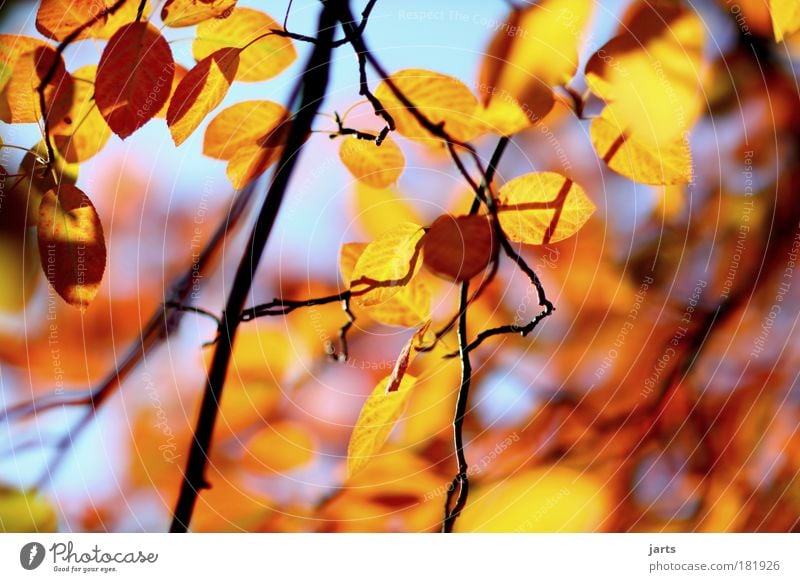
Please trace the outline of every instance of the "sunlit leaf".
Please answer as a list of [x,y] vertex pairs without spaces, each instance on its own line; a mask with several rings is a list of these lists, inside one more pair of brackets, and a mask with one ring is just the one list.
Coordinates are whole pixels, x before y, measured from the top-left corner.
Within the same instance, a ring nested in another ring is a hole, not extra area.
[[155,116],[155,118],[166,119],[169,106],[171,100],[174,95],[177,88],[188,72],[188,69],[176,62],[173,76],[172,85],[169,91],[169,99],[164,104]]
[[592,56],[585,68],[587,84],[597,96],[614,105],[616,117],[628,134],[648,143],[672,143],[690,129],[701,111],[702,55],[705,34],[703,24],[695,11],[680,6],[661,3],[653,5],[642,2],[635,5],[621,34],[613,38]]
[[479,78],[479,89],[485,104],[500,101],[524,110],[530,123],[540,121],[552,108],[555,102],[552,91],[553,86],[566,84],[576,73],[578,65],[578,50],[581,37],[591,15],[592,3],[581,0],[545,0],[536,4],[514,10],[507,21],[498,27],[481,63]]
[[[431,292],[428,286],[418,278],[414,278],[410,283],[404,286],[393,296],[381,303],[361,308],[358,314],[359,318],[362,312],[375,321],[385,325],[404,327],[411,327],[419,325],[430,319],[431,305]],[[364,243],[347,243],[342,246],[340,257],[340,270],[344,286],[349,287],[352,273],[356,263],[368,245]]]
[[289,116],[289,112],[280,104],[270,101],[244,101],[222,110],[209,124],[205,131],[203,145],[203,154],[207,156],[222,160],[230,160],[244,147],[258,145],[264,138],[272,135],[283,123]]
[[234,187],[238,189],[242,188],[248,183],[262,174],[275,162],[279,159],[289,131],[289,121],[285,122],[272,129],[270,133],[260,138],[258,142],[249,145],[245,144],[239,147],[229,160],[226,172]]
[[[127,0],[123,4],[116,9],[112,14],[108,14],[104,26],[93,26],[90,31],[91,37],[96,39],[107,40],[111,38],[120,28],[136,20],[140,2]],[[148,20],[152,10],[151,1],[146,1],[142,15],[143,20]],[[110,8],[116,4],[116,0],[104,0],[107,8]]]
[[486,131],[499,135],[506,136],[511,136],[531,126],[532,120],[516,100],[504,99],[491,99],[488,104],[482,107],[479,114]]
[[485,269],[495,254],[495,247],[493,227],[488,217],[479,215],[454,217],[449,215],[443,215],[433,222],[423,240],[423,264],[432,272],[452,281],[465,281],[471,279]]
[[271,30],[278,30],[282,27],[264,12],[248,8],[235,8],[230,15],[223,19],[205,20],[198,25],[196,38],[192,46],[192,51],[196,60],[200,61],[218,50],[228,47],[241,48],[240,63],[235,78],[240,81],[263,81],[276,76],[289,66],[297,57],[291,39],[270,33]]
[[247,441],[244,462],[244,467],[255,473],[274,473],[281,474],[307,464],[315,457],[316,448],[313,438],[305,427],[299,423],[287,421],[279,421],[270,424],[256,433]]
[[[88,23],[93,23],[78,35],[77,39],[92,37],[92,28],[101,28],[105,25],[107,17],[105,11],[106,6],[102,2],[96,1],[54,0],[42,0],[36,15],[36,28],[43,36],[56,40],[62,40],[76,30]],[[126,4],[134,4],[134,2],[126,2]]]
[[0,165],[0,190],[3,194],[0,210],[0,277],[4,283],[0,287],[0,312],[16,312],[22,309],[35,291],[38,275],[40,271],[35,231],[31,226],[28,218],[30,211],[27,198],[23,189],[14,185],[22,181],[17,177],[8,177],[8,172]]
[[394,425],[402,413],[415,382],[415,377],[405,374],[399,383],[394,386],[394,390],[388,391],[391,375],[381,380],[365,402],[355,426],[348,447],[348,476],[354,476],[368,464],[372,457],[376,456],[386,441]]
[[12,74],[6,85],[4,92],[7,109],[2,120],[11,123],[32,123],[38,121],[41,117],[38,87],[46,78],[51,68],[55,66],[53,77],[44,89],[45,105],[49,119],[60,119],[71,107],[73,91],[73,80],[65,68],[63,58],[57,55],[55,50],[48,46],[41,46],[29,52],[22,53],[14,60]]
[[365,236],[370,239],[376,238],[386,231],[403,222],[422,223],[423,219],[411,204],[409,199],[394,189],[389,188],[379,189],[372,188],[358,181],[355,186],[353,215]]
[[498,192],[498,217],[505,234],[513,241],[528,244],[547,244],[559,241],[572,236],[582,227],[595,211],[595,206],[581,187],[565,176],[552,172],[542,172],[523,175],[506,183]]
[[421,226],[411,223],[402,223],[391,230],[386,232],[367,246],[354,267],[350,288],[356,303],[363,306],[370,306],[382,303],[397,294],[400,289],[410,281],[420,268],[422,263],[420,256],[421,244],[425,231]]
[[85,309],[91,303],[98,291],[106,265],[106,249],[102,226],[95,209],[88,197],[76,187],[62,182],[58,188],[49,190],[44,195],[40,204],[38,224],[38,239],[40,260],[48,281],[64,300],[71,305]]
[[339,155],[342,162],[356,179],[373,188],[385,188],[396,182],[402,173],[405,166],[405,159],[402,151],[391,138],[387,137],[379,146],[373,141],[357,139],[356,137],[351,136],[344,139],[340,144]]
[[69,163],[78,163],[88,160],[102,149],[111,135],[111,131],[98,109],[94,100],[95,88],[94,82],[97,66],[89,65],[76,70],[73,75],[75,86],[71,109],[67,115],[53,124],[51,131],[54,144]]
[[166,0],[161,12],[161,19],[169,27],[182,27],[191,26],[209,19],[228,16],[235,5],[237,0]]
[[[444,124],[444,130],[455,139],[466,141],[476,136],[482,129],[478,116],[478,103],[476,98],[466,85],[453,77],[422,69],[405,69],[394,73],[390,77],[391,82],[408,98],[418,112],[434,124]],[[394,118],[398,132],[408,138],[425,141],[431,139],[430,133],[422,127],[413,115],[395,95],[387,82],[383,80],[375,91],[375,95]]]
[[23,491],[0,486],[0,532],[7,533],[15,533],[56,532],[58,524],[56,513],[52,505],[39,493],[33,490]]
[[783,41],[785,37],[800,30],[800,4],[795,0],[769,0],[770,12],[773,28],[774,35],[777,42]]
[[692,179],[692,160],[690,147],[681,136],[671,142],[651,144],[626,135],[622,130],[607,107],[601,115],[593,120],[590,127],[591,141],[599,157],[604,160],[611,169],[624,176],[639,183],[658,185],[669,185],[689,183]]
[[523,471],[501,481],[480,486],[470,491],[470,501],[456,523],[456,530],[462,532],[501,532],[514,533],[537,532],[589,532],[600,531],[603,523],[614,504],[603,484],[591,475],[560,467]]
[[224,98],[236,74],[239,64],[239,49],[221,49],[202,60],[188,72],[176,89],[170,101],[166,119],[175,145],[179,145],[189,137],[209,112],[218,106]]
[[103,52],[99,63],[95,88],[95,98],[101,114],[115,134],[124,139],[146,123],[160,110],[169,98],[174,72],[174,63],[169,45],[156,28],[145,22],[134,22],[119,29],[110,40]]
[[11,77],[14,65],[19,57],[23,54],[36,50],[36,49],[51,46],[46,42],[35,38],[18,35],[0,34],[0,90],[4,89]]

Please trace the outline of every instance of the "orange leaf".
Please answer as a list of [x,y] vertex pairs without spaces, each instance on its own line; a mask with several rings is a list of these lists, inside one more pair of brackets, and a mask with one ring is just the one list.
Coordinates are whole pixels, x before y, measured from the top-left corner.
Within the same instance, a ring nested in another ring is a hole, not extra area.
[[447,279],[459,282],[469,280],[484,270],[492,259],[496,250],[492,223],[488,216],[479,215],[454,217],[449,215],[443,215],[436,219],[430,227],[423,240],[423,262],[428,270]]
[[[104,40],[110,39],[119,29],[135,20],[137,15],[139,5],[139,1],[131,1],[127,0],[112,13],[108,15],[104,26],[95,26],[91,27],[90,34],[92,38]],[[147,0],[142,14],[144,20],[147,20],[152,10],[151,4]],[[116,0],[104,0],[107,9],[112,7],[116,2]]]
[[169,94],[169,98],[154,117],[161,119],[166,119],[167,113],[171,99],[174,95],[178,85],[185,77],[189,70],[183,66],[175,62],[175,66],[172,84]]
[[44,89],[45,102],[48,118],[55,120],[61,119],[71,107],[73,91],[73,80],[65,68],[63,58],[57,55],[55,50],[48,45],[44,45],[19,55],[13,64],[13,70],[4,91],[6,101],[8,108],[4,113],[3,120],[10,123],[35,123],[41,118],[38,88],[55,63],[55,72],[48,84]]
[[412,223],[401,223],[391,230],[386,232],[367,246],[354,267],[350,287],[352,294],[360,306],[369,306],[381,304],[398,293],[403,286],[407,285],[418,271],[422,262],[419,258],[421,243],[425,230],[419,225]]
[[21,310],[36,290],[39,272],[35,230],[31,228],[28,214],[31,205],[27,189],[23,187],[13,187],[18,178],[8,178],[8,172],[0,165],[0,190],[3,194],[0,210],[0,279],[3,283],[0,287],[0,312],[17,312]]
[[[93,23],[85,29],[78,35],[77,39],[92,37],[92,28],[100,28],[105,25],[107,17],[105,11],[107,7],[100,2],[92,1],[58,0],[42,0],[36,16],[36,28],[43,36],[56,40],[62,40],[79,28],[87,23]],[[133,2],[126,2],[126,4],[133,4]]]
[[314,457],[316,448],[313,440],[307,429],[302,425],[294,422],[284,421],[279,421],[270,424],[253,435],[247,442],[244,463],[245,468],[255,473],[268,474],[272,473],[281,474],[308,464]]
[[235,6],[237,0],[166,0],[161,12],[161,18],[165,25],[172,27],[182,27],[191,26],[212,18],[224,18]]
[[170,102],[167,114],[167,121],[174,143],[178,146],[189,137],[209,112],[218,106],[224,98],[235,76],[239,63],[239,49],[222,49],[205,58],[189,71],[177,88]]
[[373,188],[386,188],[397,181],[405,166],[405,159],[402,151],[391,138],[386,138],[379,147],[374,141],[364,140],[349,136],[342,141],[339,151],[340,159],[354,177],[361,182]]
[[297,56],[291,39],[270,33],[271,30],[281,29],[281,26],[265,13],[248,8],[235,8],[229,16],[223,19],[207,20],[198,25],[196,38],[192,46],[193,55],[198,62],[221,48],[233,47],[242,49],[240,56],[240,64],[236,74],[236,80],[250,82],[266,80],[276,76],[291,64]]
[[78,69],[74,74],[75,88],[71,110],[60,120],[52,125],[53,142],[68,163],[79,163],[91,158],[103,148],[111,135],[111,131],[106,122],[100,114],[93,98],[95,90],[94,82],[97,66],[90,65]]
[[283,146],[288,135],[290,124],[288,120],[273,129],[270,133],[262,137],[254,144],[240,146],[229,160],[226,172],[234,187],[238,189],[242,188],[252,180],[264,173],[281,155]]
[[168,99],[174,73],[174,63],[169,45],[156,28],[145,22],[133,22],[117,30],[104,50],[99,63],[95,88],[95,99],[102,115],[114,133],[124,139],[142,126],[156,114]]
[[105,268],[106,260],[106,249],[102,227],[95,209],[88,197],[79,188],[63,182],[57,189],[50,189],[44,195],[39,208],[38,226],[39,255],[46,277],[53,287],[67,303],[85,310],[97,294]]
[[595,211],[595,207],[582,188],[566,177],[554,172],[542,172],[523,175],[506,183],[498,192],[498,218],[502,227],[508,238],[516,242],[538,245],[557,242],[573,235],[582,227]]
[[[396,86],[414,105],[417,111],[434,124],[444,124],[444,130],[456,140],[466,141],[476,136],[483,128],[478,117],[479,111],[477,99],[466,85],[453,77],[422,69],[406,69],[391,74],[390,79]],[[412,139],[424,141],[432,139],[430,133],[422,127],[410,112],[395,95],[386,81],[382,81],[375,91],[375,95],[395,119],[397,130],[401,135]]]
[[280,127],[289,116],[289,112],[280,104],[270,101],[245,101],[234,105],[223,110],[211,121],[206,129],[203,144],[203,155],[222,160],[230,160],[245,146],[256,146],[265,136],[269,136]]

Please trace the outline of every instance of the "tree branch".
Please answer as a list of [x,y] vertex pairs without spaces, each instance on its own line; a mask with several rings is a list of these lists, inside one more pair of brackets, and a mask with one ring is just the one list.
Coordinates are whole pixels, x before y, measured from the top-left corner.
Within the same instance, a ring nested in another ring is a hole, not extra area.
[[300,152],[311,131],[312,122],[325,96],[328,83],[335,20],[332,13],[333,2],[325,2],[319,19],[317,39],[312,54],[294,91],[293,102],[301,95],[283,152],[238,268],[222,317],[218,342],[213,356],[180,492],[170,529],[171,532],[187,532],[199,491],[209,486],[204,477],[209,451],[234,342],[246,298],[250,291],[257,268],[274,225]]

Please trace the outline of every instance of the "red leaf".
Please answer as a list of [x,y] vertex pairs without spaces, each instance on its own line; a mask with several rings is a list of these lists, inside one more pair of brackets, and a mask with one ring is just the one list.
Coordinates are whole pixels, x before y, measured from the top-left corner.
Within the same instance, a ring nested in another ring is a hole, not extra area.
[[100,59],[95,90],[95,98],[101,113],[113,131],[121,138],[126,138],[156,115],[169,98],[175,67],[170,47],[154,26],[143,22],[134,22],[120,28],[111,38]]

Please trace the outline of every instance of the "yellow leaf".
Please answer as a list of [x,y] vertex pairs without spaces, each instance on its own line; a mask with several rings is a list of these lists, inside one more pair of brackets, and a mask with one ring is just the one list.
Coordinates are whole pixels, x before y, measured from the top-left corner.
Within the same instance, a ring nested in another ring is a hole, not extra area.
[[774,35],[777,42],[783,41],[786,36],[800,30],[800,4],[795,0],[770,0],[770,12],[773,28]]
[[393,189],[374,189],[358,181],[355,190],[353,215],[366,237],[372,239],[403,222],[423,223],[423,219],[411,204],[407,198]]
[[[8,123],[35,123],[41,118],[41,114],[38,87],[55,64],[55,73],[44,90],[46,111],[50,119],[60,119],[70,109],[74,89],[72,76],[66,71],[63,58],[49,45],[44,45],[19,54],[13,61],[11,74],[3,91],[4,103],[2,120]],[[17,39],[23,37],[11,37]]]
[[546,469],[527,470],[500,482],[483,485],[471,489],[469,502],[456,523],[455,529],[460,532],[504,532],[508,533],[559,532],[567,533],[584,532],[594,532],[602,529],[602,525],[615,503],[599,481],[590,475],[561,467],[551,467]]
[[341,143],[339,151],[340,159],[354,177],[361,182],[373,188],[385,188],[396,182],[402,173],[405,165],[405,159],[402,151],[391,138],[387,137],[379,147],[374,141],[362,140],[351,136],[345,138]]
[[93,65],[89,65],[76,70],[73,75],[75,86],[71,109],[61,120],[53,120],[51,131],[54,143],[66,161],[72,163],[78,163],[88,160],[99,152],[106,144],[111,134],[111,130],[99,111],[94,100],[94,83],[97,67]]
[[0,311],[9,312],[17,312],[21,310],[36,290],[38,275],[40,271],[35,229],[31,227],[28,219],[29,203],[25,190],[18,186],[12,187],[20,178],[9,178],[6,170],[0,165],[0,192],[4,193],[0,207],[0,279],[3,283],[0,287]]
[[248,82],[263,81],[276,76],[289,66],[297,57],[291,39],[270,33],[271,30],[278,30],[283,28],[269,16],[261,11],[248,8],[235,8],[229,16],[223,19],[205,20],[198,25],[196,38],[192,46],[193,55],[198,62],[220,49],[228,47],[241,48],[240,64],[236,74],[236,80]]
[[590,135],[592,143],[597,153],[612,170],[630,179],[640,183],[658,185],[672,185],[689,183],[692,179],[692,160],[690,147],[680,135],[675,141],[656,144],[651,144],[626,135],[622,130],[612,111],[607,106],[600,116],[593,120],[590,127]]
[[[415,107],[417,111],[434,124],[444,124],[444,130],[456,140],[466,141],[481,133],[482,127],[479,118],[479,106],[476,98],[467,86],[459,80],[452,77],[431,71],[420,69],[405,69],[391,75],[390,79]],[[408,138],[423,141],[432,139],[430,133],[422,127],[401,101],[395,96],[387,82],[383,80],[375,90],[375,95],[394,118],[399,133]]]
[[[104,26],[93,26],[88,30],[92,38],[106,40],[110,39],[119,29],[135,20],[138,12],[139,2],[134,2],[126,1],[112,14],[108,14]],[[144,21],[148,21],[152,10],[151,2],[147,1],[142,14]],[[110,7],[115,4],[115,0],[104,0],[106,7]]]
[[382,379],[368,398],[363,407],[353,431],[348,447],[348,475],[353,476],[366,466],[372,458],[377,455],[387,439],[394,425],[402,413],[415,381],[413,376],[405,375],[394,391],[386,392],[392,376]]
[[161,12],[161,18],[166,26],[175,27],[182,27],[191,26],[212,18],[223,18],[228,15],[235,5],[237,0],[166,0]]
[[255,473],[274,473],[281,474],[307,464],[314,458],[316,448],[313,439],[305,427],[295,422],[285,421],[279,421],[270,424],[253,435],[247,442],[244,463],[245,468]]
[[590,58],[585,69],[587,85],[597,96],[615,105],[616,116],[628,134],[648,143],[672,143],[691,128],[701,111],[702,105],[702,57],[704,38],[704,27],[698,15],[692,10],[676,5],[661,4],[651,5],[643,2],[635,6],[621,34],[613,38]]
[[551,86],[566,84],[575,75],[578,65],[578,49],[581,37],[591,15],[593,3],[582,0],[544,0],[531,6],[513,11],[504,25],[499,28],[486,51],[479,73],[479,89],[485,103],[500,101],[522,108],[531,123],[539,121],[552,109],[554,102]]
[[528,244],[547,244],[557,242],[573,235],[584,225],[594,212],[596,208],[581,187],[565,176],[552,172],[542,172],[523,175],[506,183],[498,192],[498,217],[505,234],[513,241]]
[[357,303],[362,306],[373,306],[384,302],[398,293],[402,287],[408,284],[421,266],[420,253],[422,239],[425,233],[423,227],[413,223],[401,223],[391,230],[386,232],[368,245],[354,267],[350,288],[351,292]]
[[177,146],[184,142],[204,119],[206,115],[222,102],[236,74],[239,64],[239,49],[222,49],[205,58],[189,71],[180,83],[171,98],[167,114],[167,121],[173,140]]
[[58,526],[56,513],[51,504],[37,492],[33,490],[23,491],[0,486],[0,532],[6,533],[49,532],[55,532]]
[[[363,307],[358,310],[357,317],[365,314],[371,319],[385,325],[401,327],[412,327],[422,324],[430,319],[431,304],[431,292],[428,286],[421,280],[415,278],[408,284],[401,288],[399,292],[384,302],[373,306]],[[342,247],[340,257],[340,269],[344,285],[349,286],[352,273],[356,263],[368,245],[364,243],[345,243]]]
[[171,99],[174,95],[177,88],[188,72],[188,70],[183,66],[177,63],[175,63],[174,73],[172,83],[169,94],[169,98],[159,111],[156,113],[155,118],[166,119],[167,113]]
[[40,260],[47,279],[60,296],[71,305],[85,309],[97,294],[106,267],[106,249],[102,226],[96,211],[88,197],[74,185],[64,182],[55,189],[48,190],[44,195],[40,204],[37,229]]
[[288,111],[280,104],[270,101],[244,101],[222,110],[209,124],[205,132],[203,146],[203,154],[221,160],[231,160],[243,146],[256,146],[263,138],[271,135],[289,116]]
[[502,136],[510,136],[531,126],[532,121],[527,114],[516,100],[506,99],[491,99],[488,104],[480,110],[481,121],[485,127],[485,130]]

